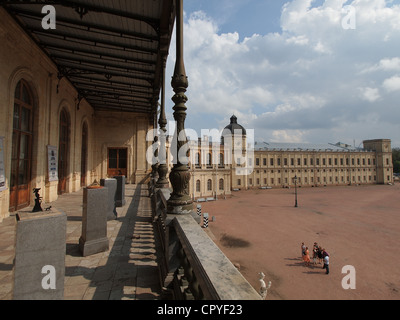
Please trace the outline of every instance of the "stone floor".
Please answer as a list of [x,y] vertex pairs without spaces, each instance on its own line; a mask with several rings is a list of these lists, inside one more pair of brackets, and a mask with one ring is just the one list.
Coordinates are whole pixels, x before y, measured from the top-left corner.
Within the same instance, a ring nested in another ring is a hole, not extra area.
[[[82,207],[83,191],[62,196],[55,202],[43,206],[52,206],[65,212],[68,216],[65,267],[66,265],[64,296],[65,300],[157,300],[160,295],[160,289],[157,262],[157,243],[151,216],[151,205],[147,187],[143,185],[126,185],[126,205],[122,208],[117,208],[118,216],[117,220],[109,221],[107,226],[110,245],[110,251],[87,257],[81,257],[78,245],[82,229]],[[0,224],[0,300],[12,300],[14,247],[16,224],[15,217],[9,217]]]

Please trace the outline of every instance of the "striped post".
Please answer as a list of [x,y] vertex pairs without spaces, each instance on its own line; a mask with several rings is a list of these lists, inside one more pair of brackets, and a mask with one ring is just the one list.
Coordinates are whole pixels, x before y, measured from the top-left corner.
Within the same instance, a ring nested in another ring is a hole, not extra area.
[[202,211],[202,206],[201,205],[197,205],[197,214],[200,218],[201,217]]
[[203,226],[204,228],[208,228],[208,223],[209,215],[208,213],[204,213],[203,218]]

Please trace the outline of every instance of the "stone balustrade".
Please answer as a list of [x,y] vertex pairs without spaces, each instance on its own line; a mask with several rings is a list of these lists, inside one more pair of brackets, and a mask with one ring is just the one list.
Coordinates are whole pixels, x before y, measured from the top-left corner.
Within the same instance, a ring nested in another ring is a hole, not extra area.
[[168,198],[170,193],[170,189],[153,189],[152,195],[154,220],[157,225],[163,250],[162,256],[159,262],[160,277],[165,299],[178,300],[261,300],[261,296],[246,280],[237,269],[200,226],[200,218],[196,213],[185,215],[167,215],[166,211]]

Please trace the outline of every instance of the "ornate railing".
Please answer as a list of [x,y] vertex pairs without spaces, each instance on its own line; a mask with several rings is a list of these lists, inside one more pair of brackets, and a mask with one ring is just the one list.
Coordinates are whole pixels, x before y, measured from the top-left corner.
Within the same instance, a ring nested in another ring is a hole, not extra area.
[[153,189],[152,196],[154,219],[158,229],[162,250],[159,261],[160,279],[163,290],[163,298],[174,300],[260,300],[261,296],[246,280],[237,269],[203,230],[199,224],[200,219],[194,211],[192,215],[167,215],[166,211],[168,198],[170,193],[170,189]]

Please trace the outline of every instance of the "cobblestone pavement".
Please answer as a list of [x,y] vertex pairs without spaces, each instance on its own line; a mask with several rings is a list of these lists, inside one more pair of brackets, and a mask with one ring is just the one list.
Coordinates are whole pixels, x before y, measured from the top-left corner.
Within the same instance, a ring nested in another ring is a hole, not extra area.
[[[67,224],[65,269],[65,281],[64,296],[65,300],[157,300],[160,296],[160,290],[157,259],[157,242],[152,223],[150,198],[148,196],[147,186],[141,185],[126,185],[126,205],[122,208],[117,208],[118,218],[108,222],[107,227],[108,236],[110,243],[110,251],[87,257],[82,257],[78,245],[82,230],[82,207],[83,191],[62,196],[55,202],[48,204],[66,213],[68,218]],[[12,300],[13,272],[13,264],[15,253],[15,240],[16,220],[14,215],[0,223],[0,300]]]

